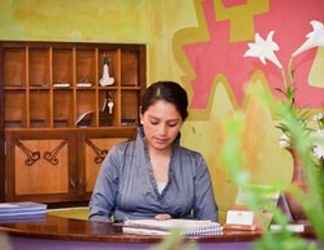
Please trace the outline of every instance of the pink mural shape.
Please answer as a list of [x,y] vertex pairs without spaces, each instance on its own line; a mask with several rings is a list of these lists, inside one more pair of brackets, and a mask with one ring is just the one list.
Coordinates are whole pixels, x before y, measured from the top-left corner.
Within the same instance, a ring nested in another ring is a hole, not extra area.
[[[230,21],[216,21],[217,14],[213,5],[213,0],[207,0],[202,3],[205,17],[210,38],[209,42],[204,42],[184,45],[184,50],[197,76],[191,83],[193,88],[192,108],[202,109],[206,108],[213,81],[220,74],[225,76],[229,84],[238,104],[241,104],[244,97],[244,89],[254,71],[258,70],[262,70],[265,74],[271,89],[275,95],[280,95],[274,88],[284,88],[280,71],[271,62],[264,65],[255,58],[243,58],[243,54],[248,48],[247,43],[253,41],[230,42],[229,38],[230,32]],[[324,0],[301,0],[297,1],[293,0],[270,0],[270,12],[254,16],[254,26],[255,32],[265,38],[269,31],[274,30],[275,32],[273,39],[279,45],[280,49],[277,54],[278,58],[286,69],[291,54],[305,41],[305,35],[311,31],[310,21],[315,20],[324,21]],[[308,77],[315,55],[316,49],[312,49],[302,54],[294,59],[296,96],[296,104],[300,107],[318,108],[324,106],[324,88],[313,87],[308,84]],[[227,0],[227,4],[241,4],[242,1]]]

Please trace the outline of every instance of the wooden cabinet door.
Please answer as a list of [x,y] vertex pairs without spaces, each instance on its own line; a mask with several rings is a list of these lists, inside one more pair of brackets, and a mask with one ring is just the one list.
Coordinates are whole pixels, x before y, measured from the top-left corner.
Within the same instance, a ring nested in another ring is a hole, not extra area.
[[72,153],[75,145],[73,134],[54,131],[47,131],[42,133],[41,131],[19,131],[15,132],[8,132],[6,137],[8,149],[7,156],[7,160],[8,200],[24,200],[28,199],[35,200],[39,200],[45,202],[53,202],[65,200],[71,200],[76,177],[72,167],[75,165],[75,154]]
[[84,143],[85,151],[85,177],[86,181],[85,182],[85,187],[87,193],[92,192],[99,171],[103,161],[106,155],[114,144],[117,144],[128,140],[128,138],[124,138],[120,137],[121,138],[87,138]]
[[110,131],[104,131],[100,130],[94,131],[89,131],[82,134],[81,137],[80,149],[79,151],[81,156],[79,165],[83,165],[83,170],[80,174],[81,182],[83,182],[86,194],[89,196],[93,189],[96,181],[97,176],[104,160],[109,151],[113,145],[127,141],[135,135],[135,129],[128,128],[121,131],[122,130]]

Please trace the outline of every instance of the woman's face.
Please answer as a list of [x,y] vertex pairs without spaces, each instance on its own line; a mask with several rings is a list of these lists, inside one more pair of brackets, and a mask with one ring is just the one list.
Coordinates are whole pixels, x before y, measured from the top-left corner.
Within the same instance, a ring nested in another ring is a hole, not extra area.
[[156,150],[160,150],[161,151],[169,149],[173,141],[174,141],[178,134],[183,122],[180,114],[177,110],[174,104],[162,100],[158,100],[149,107],[141,116],[141,124],[143,125],[145,136],[149,146],[150,147]]

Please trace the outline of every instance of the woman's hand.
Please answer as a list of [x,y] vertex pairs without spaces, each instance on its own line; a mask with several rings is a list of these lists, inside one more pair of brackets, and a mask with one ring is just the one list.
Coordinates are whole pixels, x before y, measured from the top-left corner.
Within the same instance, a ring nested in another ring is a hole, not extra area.
[[172,218],[170,215],[165,213],[166,214],[157,214],[154,218],[158,220],[167,220]]

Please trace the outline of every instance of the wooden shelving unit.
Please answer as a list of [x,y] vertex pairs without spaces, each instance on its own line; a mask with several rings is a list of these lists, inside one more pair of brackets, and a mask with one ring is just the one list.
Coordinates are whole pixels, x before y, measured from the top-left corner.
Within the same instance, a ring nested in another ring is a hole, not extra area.
[[[96,168],[92,173],[88,173],[92,163],[88,158],[91,151],[100,154],[100,150],[107,151],[115,143],[126,140],[134,135],[139,115],[140,97],[146,85],[146,50],[145,45],[135,44],[113,44],[42,42],[0,42],[1,64],[0,78],[1,82],[1,130],[5,137],[0,148],[5,156],[5,167],[0,168],[3,173],[1,189],[2,197],[7,200],[35,199],[33,200],[52,202],[85,200],[91,191],[100,162],[95,162]],[[46,168],[53,164],[44,156],[49,150],[55,156],[63,157],[60,162],[62,168],[56,172]],[[110,77],[114,78],[114,84],[107,86],[101,86],[100,81],[103,75],[104,62],[108,64]],[[65,180],[60,182],[54,180],[49,189],[43,182],[43,178],[55,177]],[[39,159],[33,159],[33,152],[39,152]],[[112,108],[107,106],[107,102],[113,102]],[[38,181],[35,180],[36,176],[42,178]],[[27,159],[32,159],[28,166]],[[25,173],[21,177],[19,173]]]
[[[49,128],[64,127],[68,128],[76,127],[75,122],[80,115],[87,112],[93,112],[93,119],[89,127],[102,127],[100,113],[107,93],[113,98],[114,104],[111,126],[119,127],[127,124],[133,126],[137,123],[139,96],[145,85],[145,51],[145,45],[104,45],[100,44],[94,45],[55,43],[2,43],[3,49],[3,80],[5,96],[5,115],[4,122],[6,128],[29,128],[40,127]],[[110,64],[110,74],[115,80],[114,85],[107,87],[102,87],[99,83],[102,73],[103,57],[109,58]],[[79,87],[78,83],[91,83],[90,87]],[[68,84],[68,87],[56,87],[56,84]]]

